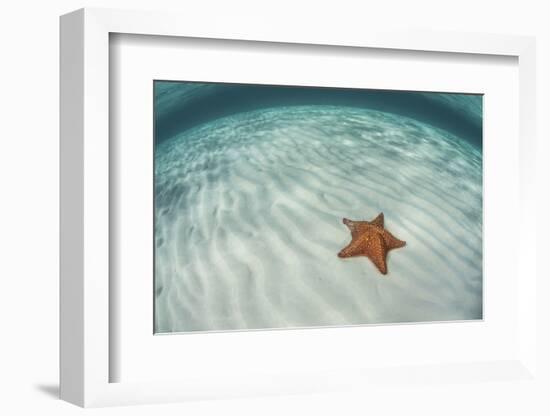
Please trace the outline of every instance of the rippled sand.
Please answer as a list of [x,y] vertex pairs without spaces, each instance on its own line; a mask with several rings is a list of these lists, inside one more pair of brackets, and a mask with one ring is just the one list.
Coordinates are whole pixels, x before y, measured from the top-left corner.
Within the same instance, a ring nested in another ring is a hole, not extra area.
[[[188,131],[157,146],[155,163],[156,193],[155,323],[157,332],[169,332],[319,326],[424,321],[479,319],[482,315],[482,191],[480,150],[445,132],[407,118],[369,110],[342,107],[306,106],[277,108],[246,113],[220,119]],[[336,255],[350,240],[350,234],[342,219],[369,220],[384,211],[387,229],[408,245],[388,254],[388,275],[382,276],[367,257],[340,259]]]

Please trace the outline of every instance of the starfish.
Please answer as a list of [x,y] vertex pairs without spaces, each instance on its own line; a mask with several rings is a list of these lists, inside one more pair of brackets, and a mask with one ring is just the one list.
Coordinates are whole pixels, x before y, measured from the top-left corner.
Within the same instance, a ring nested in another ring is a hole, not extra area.
[[383,275],[387,274],[387,269],[386,258],[388,251],[397,248],[402,247],[407,243],[396,238],[388,231],[384,227],[384,216],[381,212],[373,221],[353,221],[343,217],[343,223],[350,229],[352,237],[352,241],[337,254],[342,258],[358,256],[367,256],[374,264]]

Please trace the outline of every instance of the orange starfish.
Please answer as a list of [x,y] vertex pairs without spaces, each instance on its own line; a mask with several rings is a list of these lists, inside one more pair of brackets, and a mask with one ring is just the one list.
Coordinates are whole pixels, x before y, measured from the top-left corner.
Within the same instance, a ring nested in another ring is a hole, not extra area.
[[387,274],[387,270],[386,257],[389,250],[402,247],[407,243],[398,239],[384,228],[384,216],[382,212],[372,221],[354,221],[344,218],[343,223],[350,229],[352,237],[352,241],[337,254],[342,258],[357,256],[366,256],[372,261],[382,274]]

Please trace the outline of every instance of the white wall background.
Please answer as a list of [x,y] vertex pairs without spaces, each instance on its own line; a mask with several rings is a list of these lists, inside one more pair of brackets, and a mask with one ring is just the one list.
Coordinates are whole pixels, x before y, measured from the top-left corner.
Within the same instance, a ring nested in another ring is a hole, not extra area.
[[[539,187],[541,191],[539,207],[539,248],[542,255],[550,245],[540,237],[550,231],[548,216],[550,209],[549,187],[550,129],[546,120],[550,110],[550,12],[546,10],[544,1],[461,0],[452,2],[423,0],[349,1],[233,1],[107,0],[70,1],[8,0],[0,8],[0,84],[0,180],[2,195],[0,207],[0,413],[8,415],[29,414],[76,414],[83,410],[57,400],[58,351],[58,16],[83,6],[175,10],[188,13],[223,14],[229,19],[236,14],[262,15],[280,21],[283,28],[287,20],[302,22],[305,30],[310,19],[321,19],[330,27],[337,25],[367,25],[371,22],[387,21],[390,26],[429,27],[434,29],[536,35],[538,39],[538,79]],[[479,415],[483,414],[528,415],[550,414],[550,404],[547,397],[550,385],[488,383],[481,385],[445,385],[402,389],[390,387],[374,397],[368,391],[339,393],[323,395],[189,403],[185,404],[92,410],[95,414],[108,415],[141,414],[191,414],[195,415],[240,414],[416,414]],[[540,310],[544,318],[540,323],[541,366],[550,374],[545,350],[550,352],[549,316],[545,293],[550,295],[550,283],[542,281],[538,288]],[[550,276],[549,267],[539,262],[545,276]]]

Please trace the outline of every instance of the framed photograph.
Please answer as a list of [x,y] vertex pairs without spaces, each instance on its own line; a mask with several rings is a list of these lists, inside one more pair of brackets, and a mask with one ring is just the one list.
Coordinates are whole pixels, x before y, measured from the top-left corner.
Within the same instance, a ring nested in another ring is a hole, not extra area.
[[[482,94],[421,92],[155,80],[153,84],[155,122],[154,175],[154,334],[187,332],[310,327],[455,320],[481,320],[482,316]],[[354,258],[367,257],[370,262]]]
[[314,25],[306,35],[298,27],[281,29],[244,20],[237,34],[230,22],[219,25],[163,13],[84,9],[61,17],[61,398],[84,407],[322,391],[429,380],[437,373],[439,380],[522,380],[534,377],[536,334],[534,243],[533,189],[529,183],[534,171],[534,39],[503,35],[366,31],[332,32]]

